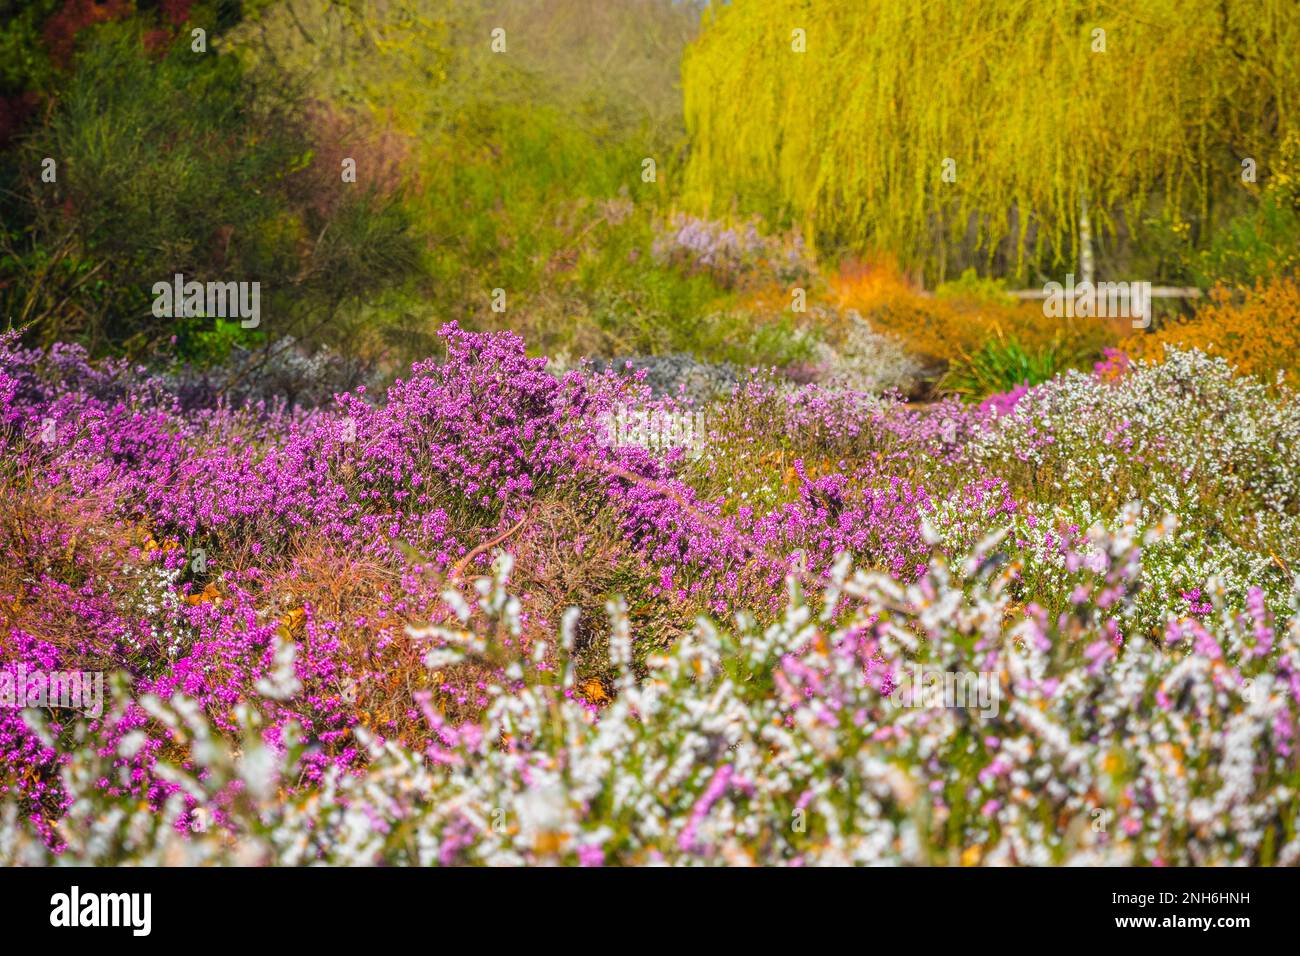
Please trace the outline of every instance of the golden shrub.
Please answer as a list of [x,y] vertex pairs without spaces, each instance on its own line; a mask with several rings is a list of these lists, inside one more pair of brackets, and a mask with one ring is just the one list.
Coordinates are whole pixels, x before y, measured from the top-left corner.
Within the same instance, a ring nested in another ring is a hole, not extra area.
[[1272,381],[1280,371],[1285,372],[1300,366],[1300,281],[1293,277],[1278,276],[1242,292],[1219,287],[1211,292],[1210,300],[1190,318],[1164,327],[1154,332],[1134,334],[1121,343],[1121,348],[1133,359],[1160,360],[1167,344],[1199,349],[1225,358],[1241,372]]
[[936,297],[919,290],[887,262],[848,266],[829,280],[831,293],[841,308],[858,310],[876,330],[897,336],[912,352],[929,359],[948,362],[976,352],[992,339],[1014,339],[1028,352],[1040,352],[1056,346],[1062,354],[1083,357],[1100,354],[1102,349],[1121,340],[1127,320],[1092,318],[1051,318],[1044,315],[1041,302],[967,297]]

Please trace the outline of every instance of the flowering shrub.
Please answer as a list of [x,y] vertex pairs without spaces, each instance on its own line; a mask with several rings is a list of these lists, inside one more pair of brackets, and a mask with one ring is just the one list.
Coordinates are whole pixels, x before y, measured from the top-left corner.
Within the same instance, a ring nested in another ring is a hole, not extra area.
[[166,377],[168,389],[177,393],[184,407],[210,407],[220,400],[236,405],[264,402],[270,404],[282,401],[289,406],[317,407],[328,404],[335,393],[348,390],[358,383],[373,380],[373,370],[359,363],[346,360],[326,346],[309,355],[291,336],[284,336],[263,353],[235,346],[221,367],[200,369],[187,365]]
[[[110,689],[104,710],[0,708],[0,854],[13,861],[474,862],[1293,862],[1297,677],[1297,400],[1196,351],[1052,380],[974,406],[951,400],[919,407],[841,384],[799,386],[753,371],[716,399],[655,396],[645,374],[580,368],[552,376],[513,333],[474,334],[445,326],[446,360],[421,362],[380,396],[360,386],[319,409],[263,401],[191,407],[173,382],[123,362],[93,362],[76,346],[32,351],[0,339],[0,678],[26,695],[34,673],[106,672]],[[701,421],[697,449],[610,438],[608,416],[630,409]],[[909,706],[899,690],[918,669],[979,676],[981,708]]]
[[686,353],[673,353],[667,355],[626,357],[607,360],[595,359],[591,361],[592,371],[610,371],[617,374],[635,376],[644,370],[639,380],[657,397],[686,398],[698,402],[704,402],[726,393],[738,382],[739,371],[731,364],[702,362]]
[[[820,381],[830,387],[840,387],[863,392],[880,393],[895,390],[910,391],[922,377],[923,369],[917,359],[907,352],[896,338],[879,333],[856,311],[850,309],[844,317],[846,328],[840,341],[833,346],[819,342],[815,348],[815,359],[820,365]],[[820,326],[824,322],[823,313],[831,311],[814,306],[813,319]]]
[[[478,579],[474,604],[452,591],[453,622],[414,632],[428,647],[426,666],[440,669],[471,657],[502,666],[505,679],[485,688],[491,703],[481,722],[452,725],[422,696],[431,737],[421,753],[359,733],[371,761],[362,776],[330,768],[312,794],[278,798],[276,789],[297,778],[304,752],[296,735],[268,744],[251,705],[238,708],[237,744],[224,741],[189,700],[146,695],[139,704],[189,746],[193,764],[157,768],[176,789],[158,814],[116,799],[95,782],[110,770],[109,754],[81,744],[62,770],[71,808],[59,831],[79,861],[170,863],[686,863],[1296,863],[1297,693],[1300,689],[1300,616],[1277,622],[1261,608],[1212,634],[1193,621],[1171,626],[1160,641],[1121,640],[1106,623],[1106,607],[1126,600],[1140,561],[1137,540],[1095,532],[1090,539],[1102,559],[1074,596],[1071,612],[1053,620],[1034,607],[1008,629],[1010,572],[997,568],[995,539],[955,568],[937,558],[910,588],[839,563],[825,591],[810,603],[793,580],[786,612],[765,629],[743,614],[729,631],[702,621],[672,649],[649,659],[643,680],[632,671],[634,637],[622,602],[609,604],[609,651],[618,697],[597,712],[576,698],[572,656],[579,614],[567,612],[557,636],[520,661],[501,641],[522,631],[519,602],[506,587],[512,561],[503,555],[492,577]],[[908,666],[991,675],[985,709],[925,705],[892,692]],[[0,831],[4,862],[39,861],[47,852],[20,829],[11,810]],[[134,733],[117,744],[124,760],[144,741]]]
[[1121,348],[1135,359],[1161,360],[1167,344],[1198,349],[1222,357],[1241,372],[1254,375],[1271,384],[1279,375],[1293,370],[1300,355],[1300,281],[1280,275],[1247,290],[1237,302],[1226,288],[1215,289],[1209,304],[1198,309],[1191,319],[1175,323],[1148,334],[1135,334],[1124,340]]
[[[1179,595],[1215,580],[1235,609],[1242,610],[1251,587],[1260,588],[1276,612],[1285,609],[1297,560],[1300,458],[1300,405],[1294,392],[1276,398],[1258,381],[1235,376],[1225,360],[1172,349],[1162,364],[1139,362],[1120,377],[1071,372],[1020,395],[1010,413],[989,421],[962,452],[1000,473],[1023,506],[1014,519],[1016,537],[1030,546],[1025,556],[1032,574],[1065,567],[1061,548],[1097,520],[1149,530],[1173,515],[1179,530],[1143,557],[1144,590],[1130,607],[1129,633],[1163,627],[1167,615],[1180,606]],[[1046,586],[1057,595],[1069,589],[1065,575]],[[966,543],[989,528],[978,524],[964,532]]]
[[657,261],[691,270],[707,273],[725,288],[733,288],[748,280],[770,278],[782,283],[801,281],[811,276],[814,268],[798,234],[787,240],[763,235],[754,219],[738,226],[704,219],[676,212],[661,229],[651,249]]

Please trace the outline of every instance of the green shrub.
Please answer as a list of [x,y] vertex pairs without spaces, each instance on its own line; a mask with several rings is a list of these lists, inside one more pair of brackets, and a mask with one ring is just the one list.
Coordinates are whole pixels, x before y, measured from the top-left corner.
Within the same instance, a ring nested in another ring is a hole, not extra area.
[[1073,357],[1066,353],[1059,341],[1034,349],[1028,349],[1013,337],[1007,338],[1000,334],[977,350],[963,353],[952,362],[939,384],[940,390],[975,398],[1008,391],[1022,385],[1036,385],[1049,380],[1073,363]]
[[[317,174],[310,118],[301,101],[272,87],[258,87],[236,57],[215,52],[195,56],[186,35],[155,54],[143,41],[144,20],[134,19],[86,28],[71,70],[61,77],[49,116],[4,163],[18,190],[11,225],[0,238],[0,294],[17,324],[33,324],[34,336],[42,341],[76,338],[107,346],[155,345],[182,330],[181,343],[194,343],[197,330],[151,314],[151,287],[181,272],[188,280],[261,282],[263,316],[273,335],[299,330],[312,321],[324,326],[342,304],[403,280],[418,266],[420,249],[399,196],[342,183],[337,168],[327,180]],[[57,181],[47,184],[41,176],[45,156],[56,159]]]
[[984,302],[1008,304],[1013,300],[1008,296],[1006,280],[980,276],[974,268],[966,268],[958,279],[943,283],[936,287],[935,296],[941,299],[974,302]]

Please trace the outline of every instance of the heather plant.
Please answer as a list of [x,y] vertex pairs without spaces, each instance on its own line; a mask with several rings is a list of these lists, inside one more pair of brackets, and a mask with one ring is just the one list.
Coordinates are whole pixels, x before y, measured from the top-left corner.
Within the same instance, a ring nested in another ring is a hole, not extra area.
[[372,363],[357,357],[345,357],[325,345],[310,351],[289,335],[265,344],[261,349],[248,349],[233,341],[220,365],[199,366],[187,362],[162,376],[168,390],[174,392],[184,408],[211,407],[221,402],[234,406],[260,403],[271,407],[281,402],[287,407],[317,408],[332,404],[334,395],[350,391],[359,385],[374,386],[378,377]]
[[733,287],[747,281],[768,277],[786,285],[804,283],[812,276],[813,268],[804,251],[802,241],[797,235],[786,239],[761,234],[756,220],[734,224],[705,220],[678,212],[671,215],[656,237],[652,252],[661,261],[689,270],[707,272],[724,287]]
[[[1186,513],[1189,508],[1225,524],[1248,514],[1287,515],[1295,508],[1296,398],[1289,390],[1275,397],[1263,383],[1235,375],[1226,360],[1171,347],[1161,362],[1138,362],[1117,382],[1073,370],[1023,395],[1010,414],[1002,416],[971,445],[970,453],[986,460],[996,460],[1003,474],[1018,488],[1063,494],[1088,490],[1099,492],[1117,506],[1129,500],[1150,498],[1164,510]],[[1190,498],[1176,509],[1174,495]]]
[[[729,363],[705,363],[684,352],[657,356],[619,356],[608,360],[598,359],[591,360],[591,369],[597,373],[607,370],[619,375],[634,377],[657,398],[682,398],[696,402],[705,402],[729,393],[741,378],[741,372]],[[548,368],[555,365],[554,360]]]
[[[1024,393],[1007,413],[998,416],[970,442],[963,453],[992,466],[1024,505],[1018,535],[1059,568],[1059,547],[1095,521],[1118,522],[1123,506],[1139,501],[1139,509],[1122,520],[1143,530],[1155,527],[1165,514],[1176,516],[1180,528],[1168,545],[1154,550],[1144,568],[1148,591],[1134,606],[1143,610],[1135,629],[1145,631],[1160,624],[1169,608],[1213,579],[1229,593],[1232,607],[1243,608],[1251,587],[1259,587],[1276,609],[1286,602],[1297,557],[1295,547],[1296,399],[1289,389],[1276,396],[1261,382],[1235,375],[1224,359],[1171,348],[1162,363],[1138,362],[1117,379],[1073,371]],[[1064,583],[1056,582],[1051,591],[1064,594]]]
[[[185,697],[144,695],[138,705],[192,755],[186,766],[158,760],[155,772],[175,789],[156,813],[104,790],[97,780],[147,744],[136,730],[108,750],[87,746],[84,727],[62,770],[70,810],[57,829],[63,852],[82,862],[520,864],[1119,863],[1137,864],[1292,863],[1300,850],[1292,831],[1297,767],[1294,749],[1300,630],[1259,608],[1210,632],[1193,620],[1172,621],[1159,642],[1121,638],[1106,626],[1104,603],[1127,600],[1143,543],[1094,530],[1092,574],[1075,592],[1069,612],[1053,618],[1032,607],[1008,628],[1013,569],[1001,564],[996,537],[954,566],[936,558],[910,588],[838,563],[824,591],[809,599],[793,578],[786,612],[765,629],[743,614],[726,630],[702,621],[672,649],[652,657],[641,680],[630,669],[634,636],[622,602],[609,604],[609,659],[617,675],[615,699],[596,708],[576,696],[572,655],[579,614],[566,614],[557,634],[522,660],[507,649],[509,636],[521,633],[521,604],[508,587],[512,561],[504,554],[469,596],[449,590],[450,624],[415,630],[431,670],[472,658],[503,664],[506,681],[485,688],[491,704],[480,722],[450,723],[423,697],[422,711],[432,733],[422,754],[357,731],[369,758],[363,773],[328,768],[316,790],[276,792],[298,777],[305,750],[294,728],[268,742],[252,703],[236,707],[234,736],[219,734]],[[993,692],[976,707],[929,702],[894,693],[909,667],[991,676]],[[10,809],[0,841],[7,862],[40,862],[50,854],[15,819]],[[258,687],[273,702],[297,694],[288,645],[278,672]],[[50,729],[29,712],[33,732],[51,742]]]
[[[5,673],[77,669],[108,673],[113,689],[104,715],[2,713],[3,795],[14,809],[3,842],[14,860],[332,862],[1278,862],[1292,859],[1295,668],[1294,401],[1196,351],[1096,374],[1071,373],[978,406],[951,399],[917,408],[897,397],[749,372],[720,396],[655,395],[643,370],[574,368],[555,376],[511,333],[476,333],[447,325],[442,358],[419,363],[382,393],[359,386],[316,408],[254,399],[185,402],[173,382],[125,361],[93,361],[84,348],[23,349],[11,333],[0,344],[0,549]],[[984,675],[984,715],[896,704],[894,691],[915,667]],[[609,416],[628,412],[698,419],[690,447],[610,433]],[[1119,829],[1091,828],[1101,810]]]
[[[879,333],[855,310],[849,309],[843,319],[847,327],[833,344],[823,341],[816,344],[813,361],[817,364],[818,382],[830,388],[844,388],[859,392],[876,393],[899,391],[906,393],[915,390],[924,375],[922,364],[904,348],[897,338]],[[825,307],[815,306],[812,310],[812,320],[820,327],[824,322],[833,328],[839,324],[835,318],[824,317]]]
[[[926,5],[676,0],[281,0],[0,3],[0,403],[0,862],[28,864],[807,865],[1299,864],[1300,403],[1294,390],[1295,26],[1278,2],[1152,0],[1141,15],[1052,0],[1055,15],[1000,0]],[[1078,271],[1175,283],[1264,280],[1217,291],[1189,317],[1135,337],[1126,319],[1057,318],[1013,288],[1063,274]],[[265,322],[150,306],[148,289],[174,277],[262,288]],[[1029,53],[1048,79],[1025,85]],[[1154,37],[1166,56],[1133,55]]]

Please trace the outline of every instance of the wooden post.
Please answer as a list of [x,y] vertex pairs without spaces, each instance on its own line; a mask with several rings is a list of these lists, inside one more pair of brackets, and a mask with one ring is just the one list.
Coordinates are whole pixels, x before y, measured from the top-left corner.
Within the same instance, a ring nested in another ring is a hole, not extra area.
[[1080,199],[1081,209],[1079,224],[1080,258],[1080,274],[1081,282],[1092,284],[1094,277],[1094,263],[1092,245],[1092,237],[1086,189]]

